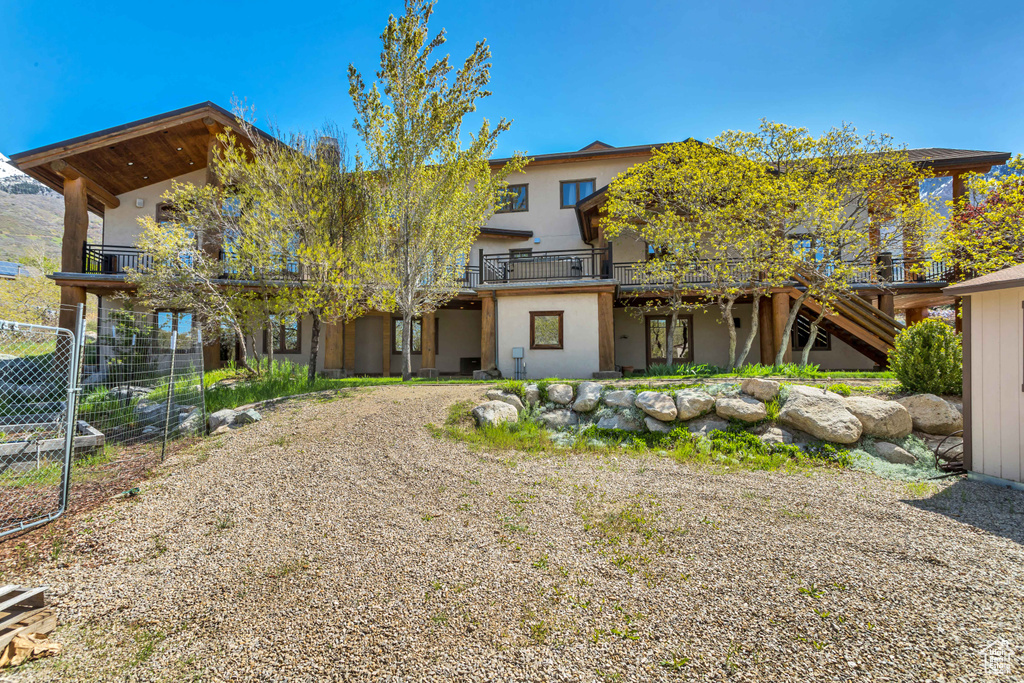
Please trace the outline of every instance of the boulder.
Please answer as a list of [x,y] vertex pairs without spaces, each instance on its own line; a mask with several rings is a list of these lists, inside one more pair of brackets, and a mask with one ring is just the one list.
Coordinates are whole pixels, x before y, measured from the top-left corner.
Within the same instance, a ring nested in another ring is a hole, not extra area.
[[564,429],[569,427],[576,426],[579,422],[578,414],[568,409],[560,409],[551,411],[540,415],[538,419],[549,429],[554,430]]
[[961,412],[949,402],[934,394],[922,394],[906,397],[898,400],[908,411],[912,419],[913,429],[937,435],[947,435],[963,429],[963,417]]
[[765,405],[755,398],[744,396],[735,397],[721,397],[715,400],[715,409],[718,417],[735,419],[745,422],[757,422],[767,418],[767,411]]
[[670,423],[663,422],[647,415],[643,421],[650,432],[661,433],[668,433],[672,431],[673,427]]
[[729,426],[728,422],[714,415],[708,415],[688,422],[686,426],[691,433],[707,436],[713,431],[726,431]]
[[538,384],[528,384],[524,386],[524,391],[525,401],[527,405],[537,405],[540,401],[540,394]]
[[495,400],[507,403],[515,408],[518,412],[522,412],[524,409],[524,405],[517,395],[497,389],[491,389],[486,392],[487,400]]
[[777,427],[769,427],[758,436],[762,441],[769,444],[792,444],[794,440],[793,435],[787,431]]
[[895,464],[905,464],[909,465],[916,464],[917,460],[913,454],[902,448],[894,444],[886,442],[876,442],[875,449],[879,456],[889,462]]
[[601,384],[594,382],[582,382],[577,389],[577,397],[573,405],[573,410],[577,412],[590,412],[596,408],[600,400],[602,388]]
[[511,405],[502,401],[491,400],[477,406],[471,411],[476,421],[478,426],[495,426],[507,422],[518,423],[518,411]]
[[601,417],[596,426],[601,429],[614,429],[633,432],[642,431],[642,426],[630,413],[619,413],[614,415]]
[[675,400],[678,420],[690,420],[710,411],[715,406],[715,399],[709,394],[701,390],[693,389],[686,389],[675,392]]
[[209,415],[208,420],[208,428],[211,433],[215,432],[222,426],[230,427],[234,422],[238,414],[235,410],[225,408]]
[[779,423],[809,433],[815,438],[835,443],[846,444],[854,443],[860,438],[862,431],[861,423],[845,406],[839,394],[797,385],[793,387],[779,414]]
[[675,419],[677,415],[677,410],[675,402],[666,394],[659,392],[649,391],[645,391],[636,396],[634,405],[652,417],[664,421],[671,421]]
[[761,401],[767,402],[774,399],[779,395],[780,383],[776,381],[752,377],[743,380],[741,384],[741,391]]
[[234,425],[237,426],[254,423],[259,421],[263,418],[260,413],[254,409],[248,409],[238,413],[234,421]]
[[862,423],[862,434],[882,439],[901,439],[910,434],[913,426],[911,415],[903,405],[895,401],[888,401],[865,396],[844,397],[843,402],[847,409]]
[[[165,422],[166,408],[166,404],[160,403],[152,403],[144,401],[139,401],[135,407],[135,412],[138,422],[145,426],[154,426],[158,427],[162,430]],[[171,426],[175,426],[172,419]]]
[[560,405],[567,405],[573,402],[573,390],[571,386],[567,384],[552,384],[547,387],[547,394],[550,401]]
[[224,424],[218,427],[217,429],[210,432],[210,436],[223,434],[227,433],[231,431],[229,425]]
[[604,395],[603,399],[605,404],[612,407],[622,407],[629,408],[634,406],[636,398],[636,392],[629,390],[617,390],[608,392]]

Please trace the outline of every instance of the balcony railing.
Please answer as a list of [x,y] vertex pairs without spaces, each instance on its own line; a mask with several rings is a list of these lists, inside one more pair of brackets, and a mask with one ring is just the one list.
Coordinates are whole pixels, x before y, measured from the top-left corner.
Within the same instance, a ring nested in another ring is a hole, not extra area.
[[473,289],[480,285],[480,270],[479,266],[466,266],[465,268],[462,285],[462,289]]
[[129,268],[135,270],[152,265],[152,258],[137,248],[112,245],[95,245],[85,244],[83,254],[83,273],[110,275],[124,275]]
[[611,248],[591,248],[593,249],[561,250],[539,252],[484,255],[481,249],[480,255],[482,283],[509,283],[572,280],[607,279],[612,278],[611,255]]

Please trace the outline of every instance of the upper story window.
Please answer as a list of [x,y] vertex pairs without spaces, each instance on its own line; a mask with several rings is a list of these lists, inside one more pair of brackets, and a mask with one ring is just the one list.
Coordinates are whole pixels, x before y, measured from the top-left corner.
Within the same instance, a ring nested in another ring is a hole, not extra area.
[[579,200],[592,194],[595,190],[596,178],[586,179],[566,181],[561,181],[560,188],[561,208],[573,208]]
[[507,192],[504,202],[496,208],[496,213],[500,213],[523,212],[528,211],[528,184],[520,184],[516,185],[508,185]]

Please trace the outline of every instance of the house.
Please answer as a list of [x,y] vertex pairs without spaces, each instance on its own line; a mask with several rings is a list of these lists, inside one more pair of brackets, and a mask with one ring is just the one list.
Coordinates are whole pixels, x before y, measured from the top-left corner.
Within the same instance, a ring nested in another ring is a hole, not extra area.
[[[617,147],[597,141],[577,151],[535,155],[522,174],[509,180],[515,197],[483,227],[466,268],[463,288],[446,306],[414,324],[414,370],[424,375],[465,374],[496,367],[504,376],[514,376],[518,362],[526,378],[612,376],[668,360],[724,365],[727,360],[727,332],[714,311],[683,316],[672,343],[666,343],[667,316],[643,304],[659,295],[638,284],[633,267],[648,256],[646,244],[626,234],[610,241],[603,233],[599,214],[610,182],[621,172],[649,158],[656,144]],[[109,296],[126,288],[123,269],[145,257],[133,245],[140,230],[138,218],[161,211],[161,196],[174,181],[204,183],[216,135],[236,125],[230,112],[207,102],[13,155],[14,165],[65,196],[65,220],[61,271],[51,276],[62,287],[62,304],[78,304],[89,292],[99,296],[101,309]],[[941,289],[947,284],[945,269],[939,265],[923,275],[909,273],[909,261],[896,256],[883,264],[884,278],[875,264],[867,264],[853,296],[826,317],[817,340],[809,340],[809,322],[800,317],[791,349],[812,342],[811,361],[825,368],[869,369],[883,363],[899,324],[892,316],[901,309],[910,323],[921,318],[926,307],[952,301]],[[327,325],[318,369],[326,373],[393,374],[400,366],[401,321],[389,313],[375,312],[343,325]],[[962,193],[961,173],[987,170],[1008,160],[1008,153],[947,149],[911,150],[914,160],[953,180],[954,193]],[[771,363],[779,346],[791,304],[800,293],[795,283],[762,300],[753,360]],[[275,335],[277,355],[303,361],[309,349],[310,324],[291,320]],[[86,244],[89,211],[103,217],[102,243]],[[211,339],[205,352],[207,367],[215,367],[227,352]],[[750,300],[738,304],[735,317],[749,325]],[[819,309],[809,300],[801,314],[814,317]],[[507,160],[493,159],[496,168]]]
[[946,295],[962,297],[963,333],[963,363],[964,465],[970,477],[1024,489],[1024,350],[1024,265],[1017,265],[945,288]]

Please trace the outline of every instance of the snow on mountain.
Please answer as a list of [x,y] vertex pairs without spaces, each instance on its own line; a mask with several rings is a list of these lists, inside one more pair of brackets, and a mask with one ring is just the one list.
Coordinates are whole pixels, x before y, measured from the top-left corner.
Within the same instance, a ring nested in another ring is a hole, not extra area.
[[4,178],[12,176],[24,176],[24,174],[9,163],[10,159],[0,152],[0,178]]

